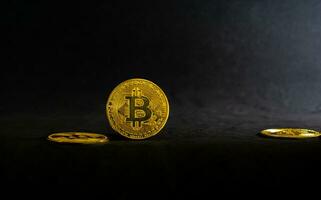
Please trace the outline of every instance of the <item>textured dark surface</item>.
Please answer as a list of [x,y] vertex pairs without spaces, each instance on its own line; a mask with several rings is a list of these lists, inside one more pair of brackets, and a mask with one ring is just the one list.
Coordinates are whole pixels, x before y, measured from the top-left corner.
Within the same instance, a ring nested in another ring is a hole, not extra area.
[[[126,199],[137,197],[142,198],[167,198],[191,196],[199,197],[207,195],[215,196],[219,194],[229,195],[236,194],[254,194],[258,192],[272,194],[281,192],[286,194],[294,187],[301,188],[296,193],[318,190],[321,142],[319,138],[303,140],[293,140],[264,138],[258,135],[260,130],[273,127],[302,127],[320,130],[319,115],[273,115],[260,110],[244,109],[248,111],[240,111],[241,105],[237,105],[238,109],[230,108],[219,110],[205,108],[188,110],[180,105],[172,105],[172,112],[167,125],[160,134],[150,139],[141,141],[129,141],[119,136],[108,126],[103,112],[74,115],[68,115],[62,112],[55,115],[36,115],[32,114],[7,117],[1,120],[1,126],[2,150],[5,154],[1,158],[4,175],[2,178],[13,187],[32,188],[47,192],[57,191],[54,195],[71,194],[81,190],[80,194],[103,195],[99,192],[93,194],[92,191],[100,191],[111,197]],[[53,143],[46,140],[47,135],[53,132],[77,130],[95,132],[105,134],[112,140],[108,143],[103,145],[65,145]],[[220,105],[219,101],[214,104]]]
[[[278,191],[284,188],[293,190],[292,186],[312,190],[319,186],[313,183],[319,179],[321,142],[319,138],[304,140],[283,140],[264,138],[257,135],[261,129],[276,127],[297,127],[321,130],[321,56],[321,26],[320,2],[315,0],[255,1],[227,0],[204,1],[180,0],[167,2],[163,1],[103,1],[96,3],[80,2],[76,4],[50,4],[46,2],[31,3],[16,1],[5,7],[1,20],[7,34],[3,47],[5,51],[3,68],[0,75],[1,83],[0,125],[1,129],[1,167],[3,175],[1,180],[11,186],[47,188],[54,186],[67,193],[69,188],[79,188],[84,192],[92,193],[88,188],[98,186],[100,190],[124,199],[141,195],[141,191],[153,191],[159,197],[168,197],[223,193],[263,191]],[[140,141],[127,141],[112,131],[105,118],[105,103],[109,93],[119,83],[131,77],[147,78],[158,84],[168,96],[171,110],[169,122],[160,134],[148,140]],[[112,141],[105,145],[61,145],[48,142],[46,138],[49,133],[62,131],[87,131],[107,134]]]

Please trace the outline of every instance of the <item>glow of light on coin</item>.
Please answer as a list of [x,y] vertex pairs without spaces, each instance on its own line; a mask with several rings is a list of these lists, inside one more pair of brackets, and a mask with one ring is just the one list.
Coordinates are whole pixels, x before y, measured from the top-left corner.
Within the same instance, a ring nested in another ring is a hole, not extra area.
[[269,129],[263,130],[262,129],[261,134],[269,137],[282,138],[295,138],[299,139],[319,137],[321,135],[320,132],[318,132],[313,130],[296,128],[280,128],[278,129]]
[[116,86],[109,96],[106,105],[106,112],[109,123],[114,130],[123,136],[132,139],[145,139],[153,136],[160,132],[160,131],[165,125],[169,116],[169,104],[166,96],[162,89],[152,82],[145,79],[136,78],[134,79],[130,79],[123,82]]
[[61,133],[55,133],[48,136],[48,140],[59,143],[69,143],[88,144],[99,144],[108,142],[109,140],[105,135],[93,133],[77,132],[63,132]]

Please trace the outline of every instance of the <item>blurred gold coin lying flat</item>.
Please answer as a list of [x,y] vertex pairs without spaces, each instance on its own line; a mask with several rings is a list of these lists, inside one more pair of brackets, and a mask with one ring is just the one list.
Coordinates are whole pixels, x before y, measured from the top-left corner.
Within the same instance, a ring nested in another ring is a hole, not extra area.
[[115,131],[128,138],[133,139],[144,139],[156,135],[166,124],[169,114],[169,104],[165,93],[153,82],[143,79],[130,79],[121,83],[111,92],[106,105],[106,111],[109,122],[111,126]]
[[55,133],[48,136],[48,140],[60,143],[71,143],[90,144],[94,144],[105,143],[109,141],[107,137],[105,135],[93,133],[75,132],[67,132],[63,133]]
[[288,128],[280,128],[278,129],[268,129],[261,131],[261,134],[265,135],[265,136],[281,138],[309,138],[318,137],[321,135],[320,132],[319,132],[312,130],[306,129]]

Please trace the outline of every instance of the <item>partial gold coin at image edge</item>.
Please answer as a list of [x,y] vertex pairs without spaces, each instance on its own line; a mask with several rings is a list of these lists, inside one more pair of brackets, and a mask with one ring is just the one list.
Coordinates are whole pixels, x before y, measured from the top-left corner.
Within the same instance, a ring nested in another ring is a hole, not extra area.
[[62,143],[70,143],[89,144],[99,144],[108,142],[110,140],[105,135],[93,133],[77,132],[64,132],[60,133],[54,133],[48,136],[48,140],[55,142]]
[[154,83],[148,80],[139,78],[133,78],[125,81],[116,86],[110,94],[106,104],[106,112],[109,123],[114,130],[123,136],[132,139],[145,139],[153,136],[160,132],[167,122],[169,115],[169,105],[167,97],[161,88]]
[[298,139],[311,138],[318,137],[321,135],[320,132],[308,129],[290,128],[276,128],[274,129],[270,129],[262,130],[261,133],[262,135],[270,137],[281,138],[293,138]]

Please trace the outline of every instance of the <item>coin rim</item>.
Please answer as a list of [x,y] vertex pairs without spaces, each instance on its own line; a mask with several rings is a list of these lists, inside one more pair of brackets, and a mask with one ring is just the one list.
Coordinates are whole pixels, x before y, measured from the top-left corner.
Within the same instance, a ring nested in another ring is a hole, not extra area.
[[[170,107],[168,99],[164,91],[155,83],[149,80],[141,78],[132,78],[124,81],[115,86],[113,90],[111,92],[107,100],[106,105],[106,114],[110,125],[113,129],[115,131],[121,135],[127,138],[135,140],[143,140],[152,137],[156,135],[163,129],[167,122],[169,117],[169,113]],[[111,121],[110,117],[108,113],[108,104],[110,101],[111,97],[114,93],[118,87],[127,82],[134,81],[136,81],[135,80],[148,82],[152,84],[157,87],[164,96],[167,104],[167,114],[163,124],[155,133],[143,138],[135,138],[128,136],[122,134],[121,131],[118,130]]]
[[[261,134],[269,137],[280,138],[284,138],[301,139],[313,138],[320,137],[321,135],[321,133],[317,131],[311,129],[297,128],[268,128],[270,129],[265,129],[259,132],[261,133]],[[276,135],[268,134],[271,132],[267,131],[272,129],[285,130],[293,129],[292,130],[294,129],[299,130],[301,130],[312,131],[316,133],[314,136],[288,136]]]
[[[48,135],[47,139],[50,141],[56,142],[59,143],[67,143],[74,144],[72,143],[83,144],[101,144],[109,142],[109,138],[105,135],[96,133],[84,132],[56,132],[58,133],[53,133],[49,135]],[[104,137],[105,138],[94,141],[87,140],[87,142],[80,142],[76,140],[64,141],[58,141],[51,137],[54,135],[61,134],[76,134],[74,133],[81,134],[90,134],[99,135]]]

